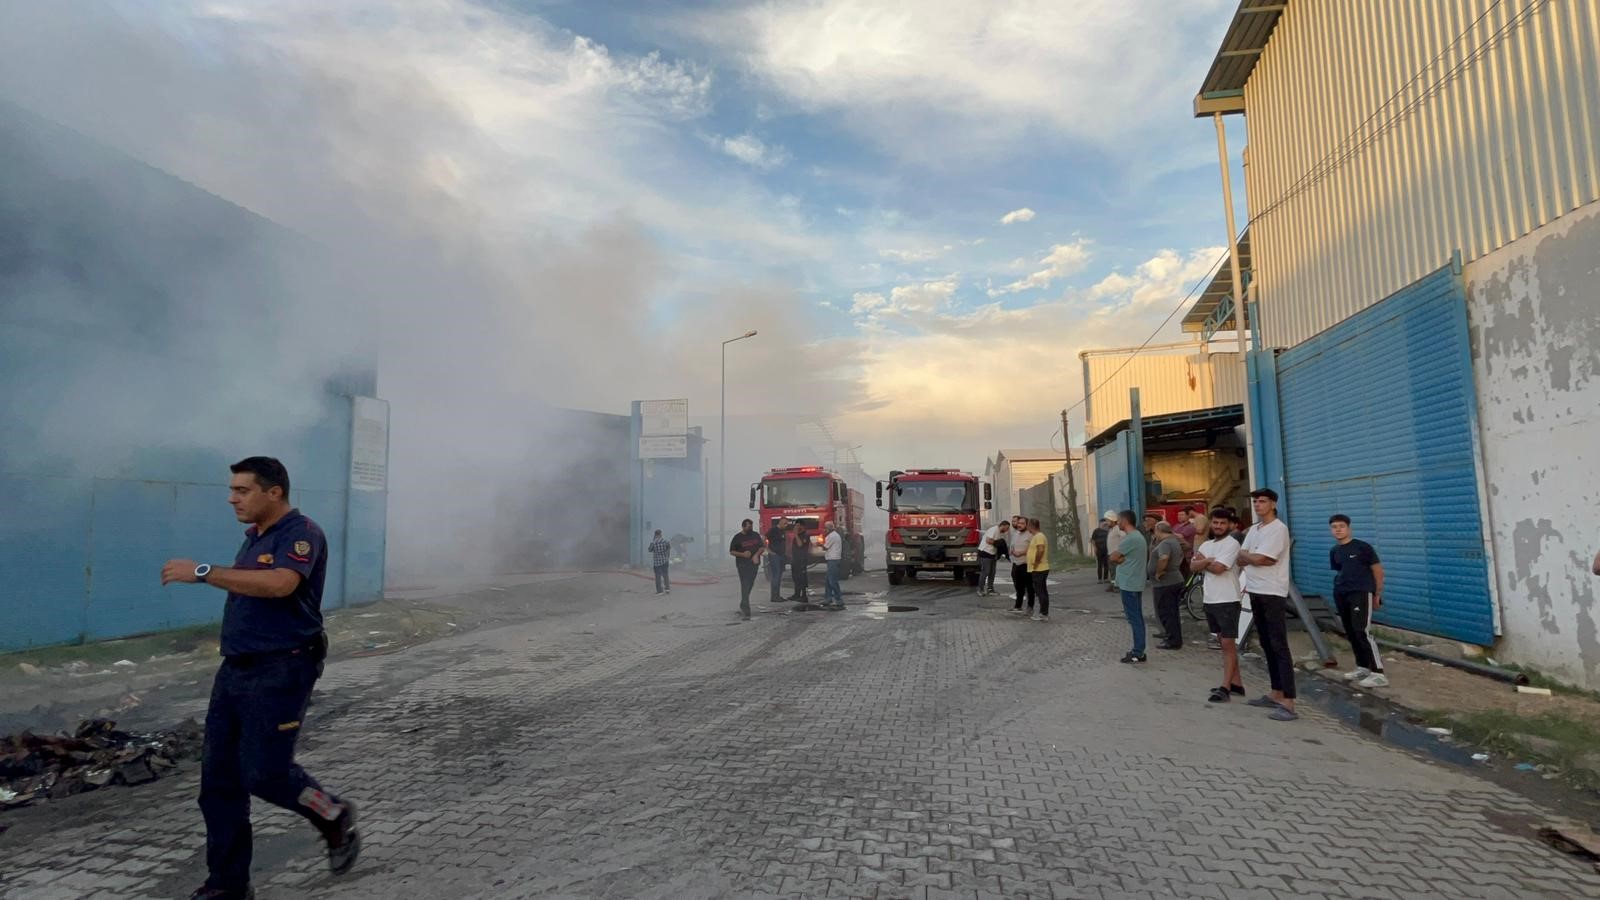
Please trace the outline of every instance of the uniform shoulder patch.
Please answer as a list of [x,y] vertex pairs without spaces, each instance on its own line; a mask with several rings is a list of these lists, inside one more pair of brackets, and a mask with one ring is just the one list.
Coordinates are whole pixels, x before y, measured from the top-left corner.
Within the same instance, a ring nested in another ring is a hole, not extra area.
[[295,542],[293,549],[295,554],[301,556],[306,556],[310,554],[311,550],[311,544],[309,541],[301,540]]

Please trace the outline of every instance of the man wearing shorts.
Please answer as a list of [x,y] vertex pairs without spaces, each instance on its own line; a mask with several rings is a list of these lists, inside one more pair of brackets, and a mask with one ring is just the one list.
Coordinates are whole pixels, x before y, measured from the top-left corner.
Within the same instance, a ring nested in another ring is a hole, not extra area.
[[1242,610],[1237,563],[1240,545],[1231,535],[1236,523],[1232,510],[1220,506],[1211,510],[1206,538],[1196,549],[1190,563],[1194,570],[1203,573],[1204,604],[1209,631],[1218,637],[1223,657],[1223,679],[1221,685],[1210,690],[1209,703],[1229,702],[1232,696],[1245,694],[1239,667],[1237,648],[1238,628]]

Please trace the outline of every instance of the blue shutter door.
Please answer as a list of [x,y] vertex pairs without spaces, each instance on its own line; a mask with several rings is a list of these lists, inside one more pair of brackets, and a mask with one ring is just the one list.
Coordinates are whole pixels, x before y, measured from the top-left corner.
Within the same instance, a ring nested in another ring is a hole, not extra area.
[[1295,581],[1304,593],[1332,597],[1327,516],[1340,511],[1354,519],[1354,536],[1374,544],[1386,573],[1385,604],[1375,617],[1380,623],[1480,644],[1494,642],[1493,612],[1484,547],[1474,439],[1476,402],[1469,356],[1465,298],[1456,273],[1446,267],[1280,355],[1278,368],[1289,524],[1295,539],[1292,564]]

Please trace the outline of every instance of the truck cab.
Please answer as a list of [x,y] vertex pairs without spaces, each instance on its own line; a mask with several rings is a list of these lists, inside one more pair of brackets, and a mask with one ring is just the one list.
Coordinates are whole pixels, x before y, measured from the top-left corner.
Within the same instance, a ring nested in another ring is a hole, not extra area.
[[982,534],[980,509],[992,509],[991,486],[969,473],[954,469],[922,469],[892,472],[888,481],[877,483],[877,505],[888,509],[890,526],[886,536],[886,566],[890,585],[899,585],[924,570],[951,571],[955,579],[975,586],[978,576],[978,549]]

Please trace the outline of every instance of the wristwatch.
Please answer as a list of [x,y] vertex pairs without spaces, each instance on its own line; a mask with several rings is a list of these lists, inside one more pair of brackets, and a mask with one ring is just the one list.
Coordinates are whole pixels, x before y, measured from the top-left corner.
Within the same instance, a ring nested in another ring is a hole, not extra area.
[[194,571],[194,576],[199,583],[205,583],[208,576],[212,569],[212,565],[203,563],[197,565]]

